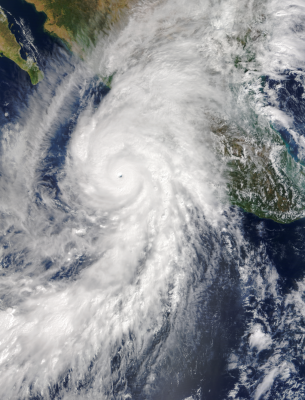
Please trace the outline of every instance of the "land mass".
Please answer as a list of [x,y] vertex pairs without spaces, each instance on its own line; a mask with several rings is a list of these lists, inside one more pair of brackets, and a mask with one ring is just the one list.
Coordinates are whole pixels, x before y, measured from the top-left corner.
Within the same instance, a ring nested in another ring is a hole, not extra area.
[[257,133],[256,137],[235,124],[214,117],[211,122],[211,130],[216,140],[216,151],[221,155],[226,166],[226,173],[228,180],[228,193],[231,203],[240,207],[246,211],[253,213],[262,218],[268,218],[281,223],[289,223],[305,216],[305,168],[291,156],[284,142],[278,133],[270,126],[261,127],[253,117],[253,130]]
[[43,79],[43,72],[39,70],[38,66],[33,59],[29,57],[25,60],[21,57],[20,53],[21,47],[14,36],[9,27],[8,20],[4,12],[0,6],[0,56],[4,56],[10,59],[15,62],[18,66],[29,74],[33,86]]
[[33,3],[37,11],[46,13],[47,20],[44,26],[45,30],[59,38],[65,42],[69,49],[83,58],[90,47],[95,44],[98,37],[101,32],[106,32],[113,24],[119,20],[123,10],[127,8],[131,0],[25,0],[29,3]]
[[[106,33],[107,30],[120,19],[124,9],[128,8],[130,0],[25,0],[29,3],[33,4],[38,12],[44,12],[47,17],[44,27],[46,31],[60,39],[72,52],[78,54],[81,58],[85,58],[90,48],[95,45],[98,37],[102,32]],[[43,74],[33,59],[29,57],[25,61],[20,54],[21,47],[9,27],[8,19],[0,6],[0,55],[4,56],[10,59],[29,74],[32,84],[36,84],[43,79]]]

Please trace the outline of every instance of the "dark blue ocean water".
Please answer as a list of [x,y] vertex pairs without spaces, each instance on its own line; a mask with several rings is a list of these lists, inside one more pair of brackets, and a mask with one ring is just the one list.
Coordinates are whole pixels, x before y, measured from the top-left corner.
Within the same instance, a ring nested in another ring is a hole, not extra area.
[[[274,79],[267,76],[263,79],[268,101],[268,90],[275,90],[276,94],[277,108],[285,113],[292,120],[291,129],[299,135],[305,138],[305,105],[304,86],[305,82],[304,73],[302,70],[292,71],[287,70],[282,73],[282,79]],[[278,123],[274,126],[278,131],[286,144],[288,150],[295,160],[302,163],[304,166],[305,162],[304,154],[300,154],[299,147],[290,131]],[[275,104],[269,102],[270,106]]]

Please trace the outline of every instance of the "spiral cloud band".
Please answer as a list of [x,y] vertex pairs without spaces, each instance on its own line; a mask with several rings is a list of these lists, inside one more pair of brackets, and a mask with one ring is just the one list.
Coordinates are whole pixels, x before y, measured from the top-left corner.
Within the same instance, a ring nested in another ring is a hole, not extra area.
[[[0,397],[4,399],[187,399],[199,399],[206,387],[205,398],[212,399],[221,379],[213,369],[217,366],[230,371],[240,367],[242,371],[223,398],[259,398],[270,391],[275,380],[288,382],[287,393],[294,386],[287,381],[297,372],[288,353],[284,360],[276,350],[280,345],[271,338],[272,326],[247,308],[254,297],[257,304],[270,303],[275,311],[283,304],[300,304],[294,313],[303,314],[297,289],[284,298],[278,292],[278,274],[263,245],[252,244],[243,232],[241,212],[230,206],[227,196],[227,177],[224,163],[217,153],[211,126],[216,120],[247,126],[249,109],[262,110],[259,90],[254,104],[245,101],[248,85],[255,84],[256,74],[235,69],[232,53],[239,47],[238,40],[228,48],[228,37],[238,37],[255,19],[262,29],[277,32],[277,5],[257,2],[169,0],[138,3],[131,10],[128,19],[101,38],[87,61],[76,61],[58,49],[47,68],[45,78],[31,94],[19,120],[4,125],[1,144],[1,224],[2,264],[0,326]],[[269,47],[260,41],[256,45],[258,64],[275,77],[278,71],[276,44],[270,33]],[[103,85],[99,77],[113,77],[110,91],[95,103],[94,92]],[[275,108],[269,107],[260,115],[262,126],[268,118],[275,118]],[[256,364],[261,367],[259,378],[255,381],[249,370]],[[237,397],[241,387],[249,389],[252,397]],[[273,348],[275,353],[260,360],[258,353]],[[286,23],[286,42],[291,43],[289,23]],[[190,390],[184,383],[189,380],[195,385]],[[268,24],[262,14],[268,15]]]

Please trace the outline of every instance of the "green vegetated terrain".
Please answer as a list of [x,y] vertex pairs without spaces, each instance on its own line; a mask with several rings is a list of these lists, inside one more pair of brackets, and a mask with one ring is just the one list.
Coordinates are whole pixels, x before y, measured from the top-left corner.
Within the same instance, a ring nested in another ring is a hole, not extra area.
[[[228,191],[231,203],[240,207],[246,211],[253,213],[262,218],[270,218],[281,223],[288,223],[305,216],[305,171],[303,166],[290,155],[286,146],[278,133],[270,126],[261,126],[255,117],[248,132],[235,124],[213,117],[211,125],[211,130],[215,137],[216,149],[226,164],[226,173],[228,180]],[[255,130],[256,135],[252,135]]]
[[29,57],[25,60],[21,57],[20,53],[21,47],[12,33],[9,27],[9,24],[6,16],[4,12],[0,6],[0,55],[8,58],[15,62],[18,66],[29,74],[32,84],[36,84],[43,79],[43,72],[39,70],[37,65],[34,60]]

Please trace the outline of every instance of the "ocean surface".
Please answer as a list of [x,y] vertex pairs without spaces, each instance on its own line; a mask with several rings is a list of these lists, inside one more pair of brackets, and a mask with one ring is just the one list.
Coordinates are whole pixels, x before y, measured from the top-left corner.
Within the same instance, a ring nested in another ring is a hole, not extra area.
[[[145,400],[300,399],[305,397],[305,306],[304,301],[305,219],[285,225],[261,218],[230,205],[226,199],[226,182],[209,133],[207,115],[219,115],[238,124],[250,105],[239,102],[229,89],[236,86],[241,93],[254,78],[249,72],[235,69],[226,37],[256,20],[266,29],[267,45],[257,50],[262,71],[255,72],[257,77],[264,77],[261,113],[277,130],[298,162],[303,163],[304,113],[304,67],[297,57],[305,50],[300,41],[292,51],[290,32],[303,32],[305,25],[301,3],[222,2],[192,1],[143,2],[135,7],[125,25],[116,28],[100,40],[87,61],[80,61],[42,29],[46,17],[22,0],[0,0],[18,40],[35,57],[46,78],[36,86],[32,86],[26,73],[9,60],[0,57],[0,196],[0,244],[1,248],[0,307],[0,399],[130,399]],[[279,28],[290,51],[276,52],[272,46]],[[274,15],[284,15],[284,22],[278,23]],[[111,89],[103,83],[112,75]],[[297,14],[299,18],[291,28],[289,24]]]

